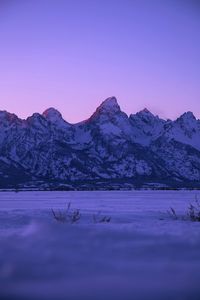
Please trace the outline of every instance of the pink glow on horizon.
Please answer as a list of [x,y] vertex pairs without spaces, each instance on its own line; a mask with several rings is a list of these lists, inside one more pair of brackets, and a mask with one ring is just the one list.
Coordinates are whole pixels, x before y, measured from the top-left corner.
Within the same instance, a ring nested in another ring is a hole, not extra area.
[[135,113],[146,107],[153,113],[163,118],[175,119],[186,111],[192,111],[196,117],[200,119],[200,62],[199,58],[200,48],[200,20],[196,9],[192,5],[185,6],[178,1],[170,2],[148,1],[130,1],[126,0],[94,1],[87,0],[83,1],[77,0],[76,4],[72,1],[58,1],[53,0],[37,2],[32,0],[28,1],[21,0],[17,3],[11,2],[2,6],[0,12],[0,36],[1,42],[0,55],[1,61],[0,84],[0,110],[6,110],[17,115],[22,118],[26,118],[36,112],[41,113],[50,107],[54,107],[60,111],[66,121],[73,123],[88,119],[100,104],[107,98],[112,95],[116,96],[121,109],[128,114]]

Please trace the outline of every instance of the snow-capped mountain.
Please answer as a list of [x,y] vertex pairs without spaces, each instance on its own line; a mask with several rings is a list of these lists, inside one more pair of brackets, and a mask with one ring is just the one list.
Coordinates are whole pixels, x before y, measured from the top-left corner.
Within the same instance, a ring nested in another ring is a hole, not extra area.
[[16,115],[4,111],[0,112],[0,188],[11,187],[61,188],[113,188],[134,187],[147,185],[160,186],[175,186],[200,187],[200,120],[197,120],[191,112],[187,112],[174,121],[161,119],[145,109],[128,117],[120,108],[115,97],[110,97],[100,105],[89,119],[73,125],[64,120],[60,112],[53,108],[49,108],[42,114],[36,113],[24,120],[19,119]]

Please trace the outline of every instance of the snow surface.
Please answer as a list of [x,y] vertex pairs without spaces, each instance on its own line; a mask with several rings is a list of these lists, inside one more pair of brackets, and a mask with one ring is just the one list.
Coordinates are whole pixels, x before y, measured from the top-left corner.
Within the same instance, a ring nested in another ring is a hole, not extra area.
[[[0,299],[46,299],[50,300],[75,299],[143,299],[166,299],[187,300],[200,299],[200,223],[171,219],[167,213],[168,207],[173,207],[180,216],[184,215],[189,203],[195,200],[195,196],[200,197],[200,193],[191,191],[114,191],[106,192],[0,192]],[[78,224],[57,223],[52,216],[51,209],[64,209],[69,201],[74,209],[79,208],[82,216]],[[101,224],[94,224],[92,215],[100,211],[102,215],[111,216],[111,223]]]

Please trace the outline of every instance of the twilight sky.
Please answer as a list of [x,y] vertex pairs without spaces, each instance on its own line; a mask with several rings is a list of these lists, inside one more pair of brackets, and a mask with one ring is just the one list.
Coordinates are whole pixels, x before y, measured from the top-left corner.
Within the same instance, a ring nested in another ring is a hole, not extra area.
[[173,119],[185,111],[191,110],[200,119],[200,0],[0,0],[0,110],[8,110],[24,118],[36,111],[41,113],[47,108],[52,106],[60,110],[66,120],[73,123],[88,118],[102,101],[109,96],[116,96],[121,107],[127,114],[133,113],[145,107],[165,118]]

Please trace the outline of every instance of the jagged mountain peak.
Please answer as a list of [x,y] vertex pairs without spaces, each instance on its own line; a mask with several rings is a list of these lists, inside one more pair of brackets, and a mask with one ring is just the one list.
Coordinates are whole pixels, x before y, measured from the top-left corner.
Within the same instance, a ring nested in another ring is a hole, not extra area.
[[98,106],[96,110],[92,115],[87,121],[88,122],[96,120],[108,120],[120,114],[127,117],[125,113],[122,112],[118,103],[116,97],[112,96],[114,97],[110,97],[105,100]]
[[58,120],[62,119],[62,114],[56,109],[52,107],[51,107],[47,109],[43,112],[43,114],[42,115],[48,120],[53,122]]
[[186,112],[179,117],[174,123],[174,124],[178,124],[178,126],[182,126],[180,127],[190,129],[192,130],[192,129],[197,127],[199,122],[196,118],[192,112],[188,111],[189,112]]
[[157,117],[146,108],[144,108],[144,109],[140,111],[137,113],[135,114],[139,117],[150,118],[155,118]]
[[142,124],[144,123],[150,125],[154,124],[153,123],[157,124],[157,122],[164,123],[162,122],[166,122],[158,117],[160,116],[155,115],[150,111],[146,108],[144,108],[144,109],[140,111],[135,114],[131,114],[129,118],[130,118],[131,121],[136,122],[142,122]]
[[12,113],[10,113],[4,110],[5,111],[0,111],[0,121],[2,122],[13,123],[22,121],[17,117],[18,116]]
[[118,104],[117,100],[115,96],[112,96],[107,98],[102,102],[101,106],[112,106],[110,107],[117,105],[118,105]]
[[[60,112],[53,108],[49,108],[42,114],[34,114],[25,120],[15,119],[15,115],[0,111],[0,159],[9,159],[11,166],[17,166],[20,173],[22,168],[33,180],[43,180],[45,185],[54,187],[55,181],[61,184],[71,182],[87,184],[88,179],[95,184],[95,180],[120,180],[122,187],[124,180],[131,180],[133,185],[143,179],[152,182],[159,182],[159,180],[168,184],[170,179],[176,185],[177,179],[190,184],[194,181],[200,186],[200,121],[196,119],[192,113],[188,112],[179,117],[176,121],[165,121],[153,115],[147,108],[129,117],[121,110],[115,97],[111,97],[102,102],[90,119],[80,124],[70,124],[64,121]],[[0,187],[3,178],[7,178],[7,174],[0,167]]]
[[47,125],[47,122],[43,116],[44,115],[42,115],[38,113],[33,113],[32,116],[29,117],[25,120],[25,124],[23,124],[27,127],[31,126],[32,128],[32,126],[38,129],[40,129],[44,126]]
[[153,115],[147,108],[145,108],[143,109],[138,113],[143,113]]
[[103,101],[99,107],[97,108],[96,113],[97,111],[100,112],[111,113],[115,113],[120,111],[120,107],[117,101],[116,97],[112,96],[114,97],[110,97]]
[[71,128],[71,124],[67,122],[63,119],[62,114],[56,109],[52,107],[49,108],[43,112],[42,116],[48,121],[60,129],[64,130],[69,128],[70,126]]
[[4,118],[7,117],[15,119],[18,118],[15,114],[7,112],[8,111],[2,110],[4,111],[0,111],[0,118]]
[[196,120],[196,118],[192,112],[190,111],[184,113],[177,119],[188,120]]

